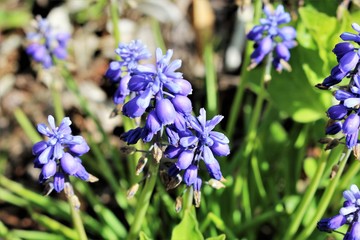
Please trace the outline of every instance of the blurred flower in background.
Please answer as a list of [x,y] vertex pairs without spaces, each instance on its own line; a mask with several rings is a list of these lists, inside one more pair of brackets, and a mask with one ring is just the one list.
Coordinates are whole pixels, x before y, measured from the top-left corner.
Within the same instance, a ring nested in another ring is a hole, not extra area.
[[44,68],[49,68],[54,65],[53,58],[61,59],[65,59],[67,56],[67,45],[70,38],[70,34],[68,33],[57,32],[52,28],[47,20],[37,16],[34,26],[35,28],[35,32],[31,32],[27,34],[27,39],[29,43],[27,46],[26,51],[35,61],[41,63]]
[[283,5],[278,5],[275,11],[272,11],[269,5],[266,5],[264,8],[265,18],[260,19],[260,25],[256,25],[247,35],[247,38],[255,42],[254,46],[255,50],[251,55],[251,64],[249,68],[253,68],[260,64],[268,54],[272,53],[271,58],[273,66],[276,70],[280,72],[284,67],[289,68],[287,63],[289,60],[291,55],[289,50],[297,45],[296,41],[294,40],[296,36],[296,32],[295,28],[288,26],[280,27],[280,25],[288,23],[292,20],[289,13],[285,12]]

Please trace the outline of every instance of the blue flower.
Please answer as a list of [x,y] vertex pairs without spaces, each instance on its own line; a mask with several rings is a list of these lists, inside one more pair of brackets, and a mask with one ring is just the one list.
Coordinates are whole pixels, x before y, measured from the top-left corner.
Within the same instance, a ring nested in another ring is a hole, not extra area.
[[32,32],[26,35],[29,42],[26,51],[35,61],[40,63],[46,68],[50,68],[53,64],[52,58],[65,59],[67,56],[67,44],[70,38],[70,34],[66,33],[56,32],[50,26],[46,19],[42,19],[41,17],[37,17],[36,32]]
[[146,46],[139,40],[132,40],[129,44],[121,43],[119,45],[115,52],[122,59],[118,61],[112,61],[109,66],[108,70],[106,71],[105,76],[110,79],[114,83],[119,83],[118,87],[113,98],[114,104],[122,104],[127,96],[130,94],[128,87],[130,76],[137,67],[140,61],[152,57]]
[[66,175],[72,175],[84,180],[89,180],[90,176],[82,165],[80,156],[88,152],[90,148],[82,136],[73,136],[70,126],[71,122],[69,118],[65,117],[60,124],[59,127],[56,127],[54,117],[50,115],[48,117],[49,128],[45,123],[38,124],[37,128],[40,133],[48,138],[33,145],[33,154],[37,157],[34,161],[34,167],[43,169],[42,170],[39,177],[41,183],[53,177],[53,181],[54,189],[58,192],[62,191],[64,187],[65,179],[64,181]]
[[350,226],[345,234],[344,239],[350,240],[348,239],[356,240],[360,239],[360,220],[359,216],[360,212],[360,192],[357,186],[353,184],[350,187],[350,189],[343,192],[343,196],[345,199],[343,206],[340,210],[338,214],[332,217],[323,219],[318,222],[317,227],[320,231],[330,232],[337,229],[346,224]]
[[273,13],[267,5],[264,9],[265,18],[260,19],[260,25],[256,25],[247,35],[248,40],[256,41],[254,45],[255,49],[251,56],[251,63],[250,68],[254,67],[261,63],[263,60],[269,53],[274,52],[272,60],[272,64],[277,71],[281,71],[284,67],[285,62],[288,62],[290,58],[290,49],[296,46],[295,38],[296,36],[296,30],[290,26],[278,27],[283,24],[289,23],[291,19],[290,14],[285,12],[283,5],[279,5]]
[[204,162],[210,176],[212,178],[219,180],[223,177],[222,176],[219,163],[214,156],[226,156],[230,153],[229,140],[224,134],[213,130],[218,123],[224,118],[219,115],[210,120],[206,120],[206,111],[202,108],[198,117],[188,116],[189,124],[192,130],[189,132],[184,133],[180,131],[178,137],[179,135],[177,146],[169,145],[164,154],[169,158],[177,158],[175,166],[178,171],[184,170],[184,176],[183,178],[186,185],[200,188],[201,184],[198,180],[198,173],[199,165],[201,160]]

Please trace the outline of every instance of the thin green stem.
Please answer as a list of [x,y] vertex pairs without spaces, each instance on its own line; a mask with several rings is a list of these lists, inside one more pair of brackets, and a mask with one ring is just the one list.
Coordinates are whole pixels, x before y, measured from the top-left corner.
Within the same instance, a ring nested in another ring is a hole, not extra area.
[[65,115],[61,99],[61,91],[57,85],[54,81],[51,85],[51,87],[52,97],[56,121],[59,123],[61,122]]
[[87,237],[80,213],[79,209],[77,209],[74,207],[70,198],[68,198],[68,202],[70,207],[70,210],[74,226],[76,231],[78,235],[78,239],[81,240],[85,240],[89,239]]
[[[232,139],[234,133],[236,129],[236,125],[241,107],[244,93],[247,86],[249,72],[248,72],[247,68],[250,62],[250,58],[246,57],[242,65],[239,82],[231,107],[227,125],[226,128],[226,132],[229,139]],[[262,1],[260,0],[256,0],[254,6],[254,22],[258,22],[260,18],[262,11]],[[248,41],[246,45],[246,52],[252,51],[253,46],[252,42]]]
[[315,228],[317,223],[321,218],[326,210],[334,193],[334,192],[338,185],[341,176],[343,172],[350,155],[352,151],[351,149],[347,149],[347,146],[344,146],[344,150],[339,160],[339,168],[337,173],[335,177],[331,180],[318,204],[317,211],[315,215],[316,216],[313,216],[311,221],[307,224],[306,228],[298,235],[297,240],[308,239],[308,238]]
[[[120,39],[120,34],[118,22],[119,22],[118,9],[118,0],[109,0],[110,8],[111,21],[113,26],[113,34],[116,46],[118,43],[119,45]],[[120,58],[119,56],[117,57]],[[120,59],[116,59],[118,60]]]
[[293,236],[297,231],[306,212],[310,204],[313,199],[322,177],[326,168],[326,165],[328,161],[328,158],[324,157],[325,155],[323,152],[323,157],[321,158],[317,168],[316,173],[312,180],[303,197],[298,207],[293,215],[293,220],[292,220],[290,225],[287,229],[284,239],[291,239]]
[[143,189],[140,196],[135,213],[134,221],[131,224],[130,230],[127,239],[130,240],[138,238],[141,227],[143,222],[145,218],[145,215],[149,205],[151,196],[154,189],[157,178],[159,168],[159,164],[153,159],[149,164],[149,175],[147,179]]
[[218,98],[217,96],[218,90],[216,72],[214,65],[213,56],[213,45],[212,41],[209,41],[205,46],[203,59],[204,58],[206,73],[206,80],[205,88],[206,86],[207,110],[208,112],[210,117],[214,116],[217,114],[218,106]]

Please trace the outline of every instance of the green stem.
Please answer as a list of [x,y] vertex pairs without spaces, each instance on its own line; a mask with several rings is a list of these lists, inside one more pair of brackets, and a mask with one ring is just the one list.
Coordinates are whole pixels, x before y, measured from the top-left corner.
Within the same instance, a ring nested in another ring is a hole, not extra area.
[[153,160],[149,162],[149,175],[147,179],[143,189],[140,196],[135,213],[134,221],[131,224],[130,230],[127,239],[130,240],[138,238],[140,230],[146,214],[150,201],[151,196],[154,189],[157,178],[159,168],[159,164],[153,158]]
[[64,111],[62,104],[61,97],[61,91],[57,85],[54,81],[51,85],[51,87],[52,97],[56,121],[59,123],[63,120],[64,116],[65,116]]
[[293,215],[294,216],[289,227],[287,229],[284,239],[291,239],[293,236],[297,231],[306,212],[307,211],[310,204],[313,199],[322,177],[326,168],[326,165],[328,161],[328,159],[324,157],[324,153],[323,156],[320,160],[320,162],[316,170],[316,173],[312,180],[303,197],[298,207]]
[[86,234],[80,213],[79,209],[75,209],[75,208],[72,203],[71,199],[69,197],[68,201],[70,208],[70,210],[74,226],[76,231],[78,235],[78,239],[81,240],[86,240],[88,239]]
[[[247,68],[250,62],[250,56],[246,57],[242,65],[239,84],[238,84],[234,99],[231,106],[230,113],[228,120],[228,122],[226,128],[226,133],[229,139],[232,139],[234,133],[236,129],[236,125],[238,118],[243,98],[244,93],[247,85],[248,80],[248,76],[249,74]],[[256,0],[254,6],[254,22],[258,22],[260,18],[262,11],[262,1],[260,0]],[[246,52],[252,51],[253,47],[253,42],[249,41],[247,41],[246,48]]]
[[[116,0],[109,0],[110,7],[110,11],[111,19],[113,27],[113,34],[116,46],[118,43],[119,45],[120,39],[120,33],[118,24],[119,20],[118,11],[118,1]],[[117,57],[120,58],[119,56]],[[116,59],[118,60],[120,59]]]
[[206,73],[206,81],[205,88],[206,86],[207,110],[208,112],[210,117],[215,116],[217,113],[218,108],[217,104],[218,100],[217,96],[218,88],[217,84],[216,71],[214,67],[213,54],[213,45],[211,41],[209,41],[205,46],[204,55],[203,59],[204,58]]
[[297,238],[298,240],[307,239],[309,239],[308,238],[315,228],[317,223],[321,218],[326,210],[334,193],[335,190],[338,185],[341,176],[343,172],[350,155],[352,151],[351,149],[347,149],[347,146],[344,146],[344,150],[339,160],[339,168],[337,173],[335,177],[331,180],[322,197],[319,203],[318,204],[317,211],[315,215],[310,222]]

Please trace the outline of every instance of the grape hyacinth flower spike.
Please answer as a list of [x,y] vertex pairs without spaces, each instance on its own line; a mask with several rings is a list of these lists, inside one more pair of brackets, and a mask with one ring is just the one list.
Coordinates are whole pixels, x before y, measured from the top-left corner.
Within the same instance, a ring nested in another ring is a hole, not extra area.
[[218,123],[223,119],[223,116],[218,115],[210,120],[206,120],[206,112],[204,108],[200,109],[200,114],[197,118],[192,116],[189,119],[191,130],[186,133],[185,136],[179,138],[179,141],[177,145],[169,145],[165,151],[165,155],[169,158],[177,158],[176,163],[170,167],[169,174],[174,177],[184,169],[183,180],[187,186],[193,186],[195,193],[195,200],[196,206],[199,206],[200,200],[200,192],[202,181],[198,174],[199,166],[201,160],[204,162],[210,177],[216,180],[222,180],[222,175],[219,164],[215,156],[226,156],[230,154],[229,139],[223,134],[213,130]]
[[350,186],[350,189],[343,192],[343,196],[345,199],[343,206],[340,210],[338,214],[332,217],[322,219],[317,223],[317,227],[320,231],[331,232],[339,228],[344,225],[348,225],[349,227],[343,239],[346,240],[355,240],[360,239],[360,192],[358,187],[354,184]]
[[141,60],[149,59],[151,55],[144,44],[139,40],[132,40],[129,44],[121,43],[119,45],[115,52],[122,60],[116,61],[112,61],[109,66],[108,70],[106,71],[105,76],[113,82],[118,84],[118,87],[113,98],[114,104],[120,104],[124,103],[125,98],[130,94],[130,90],[128,88],[128,84],[132,74]]
[[49,114],[48,119],[49,126],[43,123],[37,125],[38,132],[44,135],[47,139],[35,143],[33,147],[33,153],[36,157],[34,161],[34,168],[41,168],[41,172],[39,178],[40,183],[49,182],[50,188],[50,192],[53,188],[56,192],[61,192],[69,181],[67,176],[74,176],[82,180],[92,182],[97,181],[97,178],[88,173],[85,169],[80,158],[83,154],[87,153],[90,149],[84,138],[81,136],[73,136],[70,126],[71,122],[69,118],[65,117],[60,124],[59,127],[56,127],[54,117]]
[[283,5],[278,5],[275,11],[271,11],[269,4],[264,7],[265,18],[260,19],[260,25],[256,25],[247,35],[247,39],[254,41],[255,50],[251,55],[251,62],[249,69],[254,68],[262,62],[266,56],[270,54],[272,58],[271,60],[274,68],[278,71],[281,72],[283,68],[290,70],[290,66],[287,62],[289,61],[291,55],[289,50],[297,45],[295,39],[296,35],[296,31],[293,27],[289,26],[280,27],[280,25],[288,23],[291,21],[290,13],[285,12]]
[[31,32],[27,34],[27,38],[29,42],[28,46],[26,48],[26,52],[37,62],[41,63],[45,69],[49,68],[54,65],[53,58],[62,59],[66,59],[67,55],[67,45],[70,38],[70,34],[68,33],[56,32],[50,25],[47,20],[42,18],[38,16],[35,23],[35,32]]
[[345,77],[349,79],[346,86],[336,87],[334,93],[334,97],[338,102],[327,110],[327,114],[330,119],[326,128],[326,134],[333,135],[342,133],[340,137],[335,138],[328,142],[327,150],[338,145],[337,143],[345,136],[345,144],[350,150],[358,145],[358,138],[360,123],[360,76],[358,70],[360,60],[359,53],[356,47],[349,41],[353,41],[358,44],[360,43],[360,26],[354,22],[352,26],[354,30],[358,32],[357,34],[349,33],[344,33],[340,35],[341,39],[347,41],[336,44],[333,51],[336,56],[338,63],[331,71],[331,75],[324,79],[322,83],[316,86],[320,89],[327,89],[342,82]]

